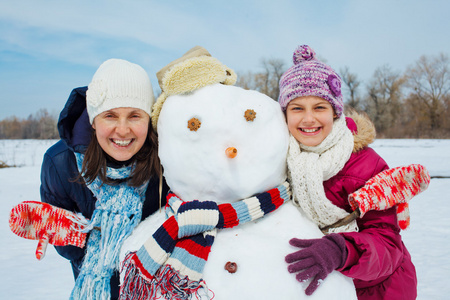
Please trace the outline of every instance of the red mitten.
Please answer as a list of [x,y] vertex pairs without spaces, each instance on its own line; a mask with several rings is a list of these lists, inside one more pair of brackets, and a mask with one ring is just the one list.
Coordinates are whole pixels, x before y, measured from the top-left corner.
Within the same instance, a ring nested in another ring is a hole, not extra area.
[[36,256],[39,260],[44,257],[46,249],[48,243],[57,246],[73,245],[82,248],[85,244],[87,234],[80,231],[83,227],[87,225],[87,220],[82,216],[46,203],[34,201],[24,201],[13,208],[10,213],[9,224],[12,232],[21,237],[28,239],[39,240],[36,252]]
[[402,229],[406,229],[409,225],[410,220],[408,206],[408,201],[418,194],[427,189],[430,182],[430,175],[424,166],[417,164],[413,164],[408,166],[394,168],[381,172],[372,178],[360,189],[349,195],[349,202],[353,210],[359,209],[361,217],[368,211],[373,210],[385,210],[397,204],[397,214],[399,221],[399,225]]

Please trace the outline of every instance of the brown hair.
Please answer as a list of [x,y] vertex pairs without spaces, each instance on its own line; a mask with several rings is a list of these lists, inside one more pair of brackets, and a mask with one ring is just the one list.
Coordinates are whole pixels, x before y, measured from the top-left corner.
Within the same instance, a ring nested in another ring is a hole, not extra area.
[[[149,121],[148,133],[146,140],[141,148],[132,158],[131,163],[135,165],[133,170],[128,179],[128,185],[135,187],[142,185],[154,175],[159,176],[160,174],[160,163],[158,155],[158,146],[157,135]],[[83,160],[82,169],[78,179],[83,180],[88,184],[92,183],[97,176],[103,183],[113,185],[117,183],[115,180],[111,179],[106,176],[107,158],[108,156],[100,146],[97,140],[96,135],[94,130]]]

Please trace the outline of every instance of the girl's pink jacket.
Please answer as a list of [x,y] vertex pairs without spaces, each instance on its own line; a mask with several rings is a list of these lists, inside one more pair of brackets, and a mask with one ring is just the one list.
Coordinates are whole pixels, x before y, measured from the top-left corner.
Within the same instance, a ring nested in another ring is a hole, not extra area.
[[[366,213],[363,218],[358,219],[359,232],[343,233],[348,251],[348,257],[343,267],[338,270],[345,275],[354,279],[354,283],[357,290],[358,299],[382,299],[386,300],[393,299],[417,299],[417,283],[416,272],[409,253],[403,243],[400,234],[400,229],[397,222],[396,207],[383,211],[374,211]],[[359,115],[353,115],[354,124],[350,119],[347,126],[353,130],[356,122],[357,130],[355,137],[355,148],[349,160],[339,173],[324,183],[326,195],[334,204],[350,212],[351,208],[348,202],[348,195],[362,187],[366,181],[378,173],[388,168],[386,162],[372,149],[367,147],[373,140],[375,133],[373,126],[368,119]]]

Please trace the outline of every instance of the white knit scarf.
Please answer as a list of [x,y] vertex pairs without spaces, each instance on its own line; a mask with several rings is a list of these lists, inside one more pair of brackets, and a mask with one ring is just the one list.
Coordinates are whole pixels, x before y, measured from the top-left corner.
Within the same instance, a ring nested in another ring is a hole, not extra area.
[[[319,145],[312,147],[301,145],[291,134],[287,160],[289,177],[293,195],[293,202],[301,208],[307,215],[312,220],[321,228],[332,224],[350,214],[333,204],[330,200],[326,198],[323,182],[329,179],[335,175],[342,169],[352,153],[354,141],[352,133],[347,127],[344,114],[341,117],[335,120],[331,132]],[[336,228],[330,229],[329,232],[340,232],[359,231],[355,220],[347,225]]]

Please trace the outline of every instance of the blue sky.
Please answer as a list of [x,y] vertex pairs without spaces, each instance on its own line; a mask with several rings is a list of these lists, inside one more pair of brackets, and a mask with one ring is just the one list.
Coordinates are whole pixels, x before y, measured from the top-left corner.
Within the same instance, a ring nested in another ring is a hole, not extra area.
[[450,54],[449,22],[450,1],[386,0],[271,0],[230,0],[226,1],[174,0],[161,1],[143,0],[84,0],[70,1],[0,0],[0,120],[14,115],[20,118],[25,118],[43,108],[56,116],[62,108],[72,88],[87,85],[100,64],[110,58],[123,58],[143,66],[150,75],[155,93],[159,90],[155,74],[160,69],[195,45],[202,45],[215,57],[239,73],[260,71],[262,58],[275,58],[284,60],[286,67],[291,65],[292,51],[300,44],[310,44],[320,57],[337,70],[347,67],[367,84],[376,68],[387,64],[400,73],[424,55],[436,55],[440,53]]

